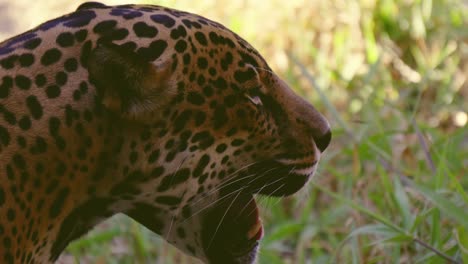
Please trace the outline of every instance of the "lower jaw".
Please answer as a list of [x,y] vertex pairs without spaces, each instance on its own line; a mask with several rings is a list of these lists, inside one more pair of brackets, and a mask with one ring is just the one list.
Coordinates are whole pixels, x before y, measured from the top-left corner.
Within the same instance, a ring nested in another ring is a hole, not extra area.
[[260,218],[258,208],[252,194],[243,193],[219,203],[208,212],[204,219],[202,227],[202,242],[209,263],[253,263],[256,255],[256,250],[258,247],[258,241],[263,237],[263,227]]
[[[289,166],[278,166],[277,162],[274,165],[278,167],[265,174],[266,168],[273,165],[265,163],[254,169],[260,171],[258,180],[250,178],[244,178],[247,180],[233,180],[232,184],[226,184],[227,187],[223,188],[220,194],[221,197],[229,197],[216,205],[208,212],[204,218],[202,229],[202,241],[209,263],[253,263],[255,259],[258,242],[263,236],[263,228],[258,209],[255,201],[253,195],[258,194],[270,196],[287,196],[293,194],[298,191],[306,184],[309,179],[308,175],[292,174],[291,172],[293,168]],[[254,175],[252,169],[249,169],[245,175]],[[238,179],[243,179],[241,174]]]

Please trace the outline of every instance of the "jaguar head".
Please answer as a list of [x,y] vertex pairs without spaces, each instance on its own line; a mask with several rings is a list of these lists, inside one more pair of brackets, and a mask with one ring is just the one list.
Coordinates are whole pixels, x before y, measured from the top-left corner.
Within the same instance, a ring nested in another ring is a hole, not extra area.
[[[90,78],[97,88],[102,106],[123,124],[116,133],[124,133],[128,138],[137,137],[147,156],[133,164],[143,181],[133,182],[127,175],[123,181],[138,188],[137,199],[122,207],[122,211],[155,232],[180,249],[209,263],[254,263],[263,230],[254,195],[281,196],[291,195],[301,189],[313,175],[322,154],[330,143],[331,137],[329,123],[311,104],[294,93],[289,86],[274,73],[257,51],[235,34],[216,23],[197,17],[206,23],[200,23],[200,30],[181,25],[186,33],[186,39],[166,42],[165,47],[157,58],[150,61],[139,53],[125,48],[121,43],[99,43],[91,53],[89,61]],[[160,30],[158,38],[170,39],[171,30]],[[147,137],[140,139],[145,130]]]

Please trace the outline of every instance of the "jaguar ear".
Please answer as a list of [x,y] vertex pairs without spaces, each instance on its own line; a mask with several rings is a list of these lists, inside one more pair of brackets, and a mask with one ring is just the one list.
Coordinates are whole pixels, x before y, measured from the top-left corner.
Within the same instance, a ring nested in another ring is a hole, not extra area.
[[89,75],[91,82],[96,85],[97,91],[103,105],[109,110],[125,118],[140,121],[154,118],[154,114],[160,111],[162,107],[168,104],[176,92],[170,80],[172,75],[171,64],[168,60],[159,60],[153,63],[146,61],[136,53],[123,48],[120,46],[110,43],[103,44],[101,43],[92,51],[89,57],[88,64]]

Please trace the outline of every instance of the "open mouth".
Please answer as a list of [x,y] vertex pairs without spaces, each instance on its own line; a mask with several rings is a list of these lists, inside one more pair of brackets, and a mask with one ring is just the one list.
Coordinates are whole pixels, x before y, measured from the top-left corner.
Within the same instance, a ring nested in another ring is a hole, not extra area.
[[310,175],[306,175],[294,173],[295,166],[286,166],[273,161],[260,163],[252,166],[241,173],[221,190],[221,197],[225,197],[222,201],[217,203],[207,214],[204,218],[202,230],[202,241],[209,263],[254,263],[258,246],[258,242],[263,236],[263,228],[257,205],[254,198],[254,194],[260,194],[270,196],[284,196],[292,194],[296,192],[307,183]]
[[252,263],[255,259],[258,242],[263,236],[263,228],[256,203],[252,194],[241,193],[216,205],[207,215],[203,223],[202,234],[202,241],[209,263]]

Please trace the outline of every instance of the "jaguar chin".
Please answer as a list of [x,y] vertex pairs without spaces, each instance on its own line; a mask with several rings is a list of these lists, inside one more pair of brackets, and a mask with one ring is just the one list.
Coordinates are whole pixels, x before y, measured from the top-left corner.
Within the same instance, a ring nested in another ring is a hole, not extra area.
[[235,263],[242,264],[255,262],[260,240],[263,235],[263,228],[261,219],[254,195],[258,195],[282,197],[291,195],[303,188],[314,174],[317,162],[294,164],[285,164],[276,160],[255,163],[238,173],[237,177],[226,183],[220,192],[221,199],[210,208],[204,219],[202,227],[202,241],[208,263]]

